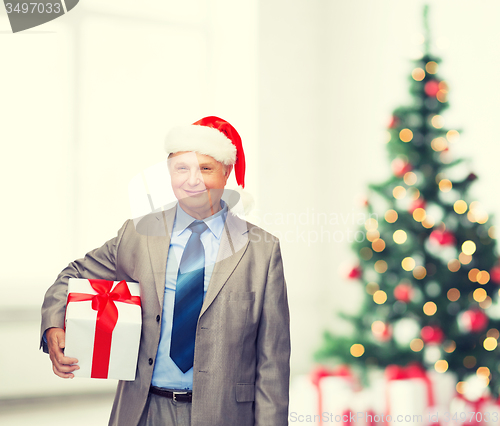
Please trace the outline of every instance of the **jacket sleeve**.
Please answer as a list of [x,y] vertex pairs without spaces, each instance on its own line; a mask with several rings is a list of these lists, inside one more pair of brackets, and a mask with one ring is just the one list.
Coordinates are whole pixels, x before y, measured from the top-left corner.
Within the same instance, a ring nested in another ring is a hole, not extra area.
[[102,246],[86,254],[84,258],[73,261],[61,272],[52,286],[47,291],[45,295],[41,311],[41,315],[42,319],[41,324],[40,347],[42,347],[44,352],[48,353],[48,348],[44,336],[46,330],[52,327],[64,328],[64,325],[68,282],[69,278],[78,278],[116,280],[116,260],[118,247],[128,225],[130,221],[127,221],[118,232],[117,236],[107,242]]
[[255,401],[255,426],[288,426],[289,383],[290,371],[290,335],[288,302],[279,242],[275,241],[269,267],[262,312],[257,337],[257,355]]

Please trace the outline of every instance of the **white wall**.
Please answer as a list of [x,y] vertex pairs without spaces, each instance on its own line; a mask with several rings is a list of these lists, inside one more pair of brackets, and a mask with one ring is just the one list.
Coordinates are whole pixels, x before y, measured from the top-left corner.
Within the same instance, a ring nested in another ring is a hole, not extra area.
[[[45,291],[69,262],[113,237],[130,213],[127,183],[138,173],[164,159],[163,140],[171,125],[191,123],[207,115],[221,116],[231,122],[244,138],[249,159],[257,155],[257,41],[257,4],[250,0],[239,1],[237,6],[230,0],[145,1],[115,0],[85,0],[65,16],[37,28],[16,34],[11,33],[4,9],[0,7],[0,38],[2,94],[0,104],[0,138],[3,153],[0,174],[2,185],[2,205],[0,216],[3,226],[0,283],[0,340],[12,349],[0,351],[0,398],[100,389],[105,390],[111,386],[101,381],[63,381],[52,374],[48,357],[38,351],[39,310]],[[253,172],[246,182],[250,191],[257,189],[258,174]]]

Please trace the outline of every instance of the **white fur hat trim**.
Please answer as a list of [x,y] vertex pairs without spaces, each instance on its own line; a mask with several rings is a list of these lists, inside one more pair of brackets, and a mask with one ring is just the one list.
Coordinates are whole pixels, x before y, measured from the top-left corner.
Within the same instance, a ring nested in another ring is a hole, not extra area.
[[198,125],[175,126],[167,135],[165,142],[165,148],[168,154],[185,151],[194,151],[200,154],[208,155],[212,157],[216,160],[226,165],[231,165],[236,163],[236,148],[230,139],[217,129],[210,127]]

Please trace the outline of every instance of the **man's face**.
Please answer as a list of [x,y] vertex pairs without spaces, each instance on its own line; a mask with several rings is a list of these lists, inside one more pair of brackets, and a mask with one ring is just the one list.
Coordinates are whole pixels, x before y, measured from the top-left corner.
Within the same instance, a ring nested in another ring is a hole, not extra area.
[[210,216],[220,210],[220,199],[233,166],[226,166],[212,158],[214,157],[193,152],[178,152],[171,155],[168,160],[172,186],[175,195],[184,211],[196,218],[201,219]]

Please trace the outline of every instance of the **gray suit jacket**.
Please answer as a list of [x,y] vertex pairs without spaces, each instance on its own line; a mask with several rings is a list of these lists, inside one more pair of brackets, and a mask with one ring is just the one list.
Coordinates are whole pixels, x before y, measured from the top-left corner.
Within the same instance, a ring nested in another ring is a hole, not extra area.
[[[228,213],[216,263],[197,324],[193,377],[192,426],[284,426],[288,424],[289,363],[290,351],[289,316],[286,290],[279,241],[269,233]],[[175,209],[145,216],[135,227],[132,220],[127,221],[115,237],[65,268],[47,292],[42,308],[42,334],[50,327],[63,327],[68,278],[73,277],[80,278],[135,281],[140,283],[143,321],[136,380],[119,382],[109,424],[115,426],[136,426],[146,403],[160,336],[166,264]]]

